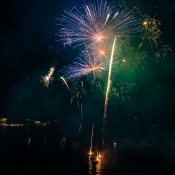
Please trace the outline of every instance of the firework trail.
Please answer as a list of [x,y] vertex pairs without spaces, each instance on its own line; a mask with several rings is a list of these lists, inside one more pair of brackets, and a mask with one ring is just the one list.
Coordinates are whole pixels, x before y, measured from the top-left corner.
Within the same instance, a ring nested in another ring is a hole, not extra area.
[[53,78],[52,76],[55,69],[54,67],[51,67],[49,71],[47,72],[49,73],[44,76],[41,76],[42,80],[41,79],[40,83],[43,82],[43,86],[44,84],[47,88],[49,85],[49,83],[53,83],[51,82],[55,80],[54,76]]
[[116,39],[115,37],[113,44],[111,55],[110,63],[109,68],[108,77],[107,86],[105,98],[104,109],[103,123],[102,134],[103,136],[104,132],[105,126],[104,126],[106,122],[107,110],[108,102],[109,98],[108,100],[110,85],[111,75],[112,67],[114,56],[114,51]]
[[130,12],[126,9],[122,11],[115,9],[115,7],[110,4],[108,4],[106,0],[102,0],[98,1],[93,1],[95,2],[83,5],[79,11],[76,7],[72,10],[64,10],[65,13],[60,20],[62,24],[57,24],[62,27],[57,35],[60,37],[64,45],[69,45],[72,43],[77,43],[77,46],[81,45],[85,43],[88,47],[97,46],[95,45],[107,46],[109,41],[115,37],[119,38],[131,36],[132,33],[136,33],[141,30],[136,26],[140,26],[140,22],[138,16],[141,13],[134,7]]
[[60,79],[62,79],[64,83],[67,87],[70,92],[70,89],[65,79],[63,79],[65,78],[61,76]]

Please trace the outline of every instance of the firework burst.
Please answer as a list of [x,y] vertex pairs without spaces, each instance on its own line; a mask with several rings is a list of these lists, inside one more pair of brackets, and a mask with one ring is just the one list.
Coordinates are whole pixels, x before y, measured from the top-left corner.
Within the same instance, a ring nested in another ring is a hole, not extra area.
[[64,45],[69,45],[72,43],[76,43],[79,45],[86,43],[87,47],[92,47],[98,44],[98,47],[102,47],[107,46],[109,40],[113,40],[115,37],[120,38],[129,36],[133,33],[135,33],[139,31],[138,27],[139,23],[138,16],[140,12],[134,7],[131,11],[125,10],[121,11],[116,9],[110,4],[109,4],[105,0],[95,1],[94,3],[84,4],[80,10],[75,7],[71,10],[65,10],[65,15],[63,15],[61,19],[58,19],[63,23],[59,24],[62,27],[57,35],[61,37],[61,42],[62,40]]
[[92,57],[86,49],[85,51],[81,52],[79,57],[77,57],[73,63],[68,66],[65,66],[61,72],[63,72],[63,77],[67,80],[65,81],[70,81],[74,82],[75,85],[82,77],[86,76],[91,77],[94,81],[94,79],[102,77],[103,73],[103,71],[107,68],[108,64],[108,61],[103,61],[97,57]]
[[160,36],[162,33],[159,28],[161,24],[161,22],[156,20],[155,17],[155,15],[152,19],[150,16],[143,14],[145,15],[141,15],[141,24],[140,28],[142,28],[142,36],[143,40],[148,40],[152,47],[153,43],[154,43],[156,47],[157,47],[157,46],[159,42]]
[[53,75],[55,68],[53,67],[52,66],[48,72],[49,73],[44,76],[41,76],[42,80],[41,79],[40,83],[43,82],[43,86],[44,84],[47,88],[48,87],[50,82],[51,84],[53,80],[54,82],[55,78],[51,76]]

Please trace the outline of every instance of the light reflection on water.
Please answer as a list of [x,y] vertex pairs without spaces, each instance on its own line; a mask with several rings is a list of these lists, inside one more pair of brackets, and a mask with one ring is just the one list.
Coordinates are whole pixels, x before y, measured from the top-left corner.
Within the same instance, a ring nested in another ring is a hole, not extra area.
[[94,175],[94,173],[98,175],[101,175],[101,169],[103,168],[101,168],[103,157],[101,156],[102,157],[97,160],[99,161],[96,161],[96,155],[95,157],[93,153],[92,155],[88,155],[88,159],[89,171],[89,175]]
[[[18,172],[19,170],[25,172],[28,168],[32,174],[32,172],[37,172],[46,171],[50,174],[62,174],[59,172],[66,171],[70,174],[83,175],[89,174],[90,175],[117,174],[115,172],[126,172],[128,175],[130,170],[130,172],[138,170],[146,169],[153,170],[151,169],[159,170],[161,173],[161,168],[166,170],[167,164],[170,168],[174,167],[173,161],[166,160],[165,157],[160,157],[155,150],[152,144],[143,144],[143,146],[138,144],[134,144],[134,142],[126,140],[126,143],[119,143],[120,139],[112,143],[111,142],[111,147],[106,146],[105,145],[101,151],[101,158],[98,163],[93,160],[95,160],[96,152],[91,156],[87,153],[89,148],[85,147],[88,145],[82,145],[82,142],[61,142],[61,138],[56,136],[48,135],[41,129],[45,128],[31,128],[30,133],[28,129],[24,127],[22,128],[14,128],[0,127],[0,148],[1,159],[3,160],[2,167],[4,167],[9,174],[13,172]],[[3,170],[0,170],[0,174],[4,174]],[[147,163],[149,160],[149,166]],[[156,165],[155,162],[159,162]],[[50,173],[51,170],[54,173]],[[167,154],[165,155],[169,158]],[[23,170],[20,168],[23,167]],[[95,145],[93,148],[95,149]]]
[[[3,127],[5,128],[0,128],[2,131],[0,135],[0,140],[1,144],[0,147],[3,147],[4,151],[4,158],[8,153],[8,158],[5,164],[4,161],[4,166],[8,164],[12,157],[9,157],[8,149],[13,143],[13,148],[14,148],[11,152],[14,158],[18,154],[18,160],[15,160],[15,166],[16,165],[19,164],[24,167],[30,167],[31,171],[41,171],[38,165],[39,164],[46,167],[50,170],[49,166],[43,160],[47,162],[51,162],[55,165],[54,168],[57,169],[64,169],[64,171],[71,171],[71,168],[75,168],[75,172],[82,171],[82,175],[86,175],[87,174],[92,175],[96,174],[99,175],[103,174],[102,165],[106,165],[106,157],[102,154],[101,160],[100,158],[98,162],[94,162],[96,155],[95,151],[91,158],[85,151],[84,145],[83,147],[80,142],[75,141],[71,143],[69,148],[68,144],[65,139],[61,138],[59,139],[55,137],[51,140],[48,136],[43,134],[42,128],[30,128],[30,130],[27,128],[11,128]],[[69,169],[65,168],[65,164],[69,166]],[[13,170],[18,170],[17,165]],[[58,159],[52,159],[55,155]],[[22,163],[24,162],[28,162],[27,164]],[[23,161],[19,163],[22,159]],[[12,161],[12,165],[14,162]],[[58,140],[55,142],[53,141]],[[21,155],[20,157],[19,152]]]

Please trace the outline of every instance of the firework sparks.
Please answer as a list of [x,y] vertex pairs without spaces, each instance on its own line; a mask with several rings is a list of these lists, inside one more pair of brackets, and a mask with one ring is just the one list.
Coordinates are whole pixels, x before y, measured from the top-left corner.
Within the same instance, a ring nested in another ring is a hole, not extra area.
[[117,83],[115,87],[112,88],[112,94],[110,95],[115,96],[119,98],[122,98],[123,101],[125,98],[125,97],[130,100],[130,98],[128,94],[129,94],[129,91],[131,91],[133,86],[137,86],[133,83],[131,84],[129,83],[125,83],[119,82],[121,83]]
[[162,45],[162,43],[160,39],[160,36],[162,33],[159,28],[161,24],[161,22],[156,20],[155,17],[155,15],[152,19],[150,16],[146,15],[141,15],[141,24],[140,28],[142,28],[142,39],[144,40],[148,40],[151,47],[155,46],[153,50],[152,51],[154,52],[157,59],[157,63],[159,58],[165,58],[168,52],[171,51],[173,51],[166,45]]
[[157,46],[159,42],[158,39],[159,41],[160,36],[162,33],[159,28],[159,27],[161,24],[161,22],[156,20],[155,17],[151,18],[150,16],[143,14],[145,15],[141,15],[142,19],[141,20],[141,24],[140,28],[142,28],[142,37],[144,41],[144,39],[148,40],[151,45],[154,43],[156,47],[157,47]]
[[47,88],[49,85],[49,83],[53,83],[51,82],[55,80],[54,76],[53,78],[52,76],[55,69],[54,67],[51,67],[49,71],[47,72],[49,73],[44,76],[41,76],[42,80],[41,79],[40,83],[43,82],[43,86],[44,84]]
[[113,44],[111,56],[109,68],[108,77],[107,86],[105,100],[104,109],[103,124],[103,133],[104,131],[104,126],[106,122],[107,110],[108,101],[109,99],[108,100],[110,86],[111,74],[113,61],[114,55],[114,51],[116,39],[115,37]]
[[143,64],[147,64],[145,60],[146,58],[147,60],[147,53],[145,52],[141,52],[140,49],[142,47],[142,43],[140,43],[137,49],[134,49],[134,48],[130,46],[130,44],[129,40],[125,40],[123,41],[122,41],[118,44],[116,48],[117,52],[116,56],[120,58],[121,58],[121,63],[120,61],[121,68],[127,68],[129,70],[133,71],[134,69],[139,67],[140,66],[141,66],[143,70],[144,68]]
[[70,89],[71,95],[71,103],[72,105],[73,101],[76,101],[78,106],[79,106],[79,99],[81,99],[84,94],[85,96],[86,92],[86,91],[83,86],[83,81],[81,81],[81,85],[78,84],[74,86]]
[[128,36],[139,31],[138,27],[139,23],[138,17],[139,13],[135,7],[132,11],[125,10],[121,11],[117,10],[113,6],[109,4],[104,0],[100,0],[93,3],[86,4],[82,6],[81,11],[76,8],[70,11],[69,10],[65,10],[66,15],[59,19],[62,23],[57,25],[63,26],[58,34],[63,42],[64,45],[70,45],[70,43],[77,43],[80,45],[86,43],[88,47],[94,45],[107,46],[109,41],[115,37],[119,38]]
[[160,48],[153,51],[154,52],[157,59],[157,61],[158,63],[158,59],[161,58],[165,58],[169,51],[172,51],[169,47],[168,45],[161,45]]

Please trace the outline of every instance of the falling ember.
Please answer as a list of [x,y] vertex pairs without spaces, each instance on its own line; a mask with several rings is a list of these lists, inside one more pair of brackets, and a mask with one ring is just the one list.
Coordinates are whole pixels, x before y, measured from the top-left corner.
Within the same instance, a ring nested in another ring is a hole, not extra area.
[[61,78],[67,87],[70,92],[70,89],[65,79],[63,79],[65,78],[61,76],[60,78]]
[[55,78],[53,77],[52,76],[55,69],[54,67],[51,67],[49,71],[47,72],[49,73],[44,76],[41,76],[42,80],[41,79],[40,83],[43,82],[46,87],[48,87],[50,82],[51,84],[53,80],[54,82]]
[[115,49],[114,45],[115,46],[116,39],[115,37],[113,44],[111,55],[110,63],[109,68],[108,77],[107,86],[105,99],[104,108],[103,124],[102,134],[103,136],[104,130],[104,126],[106,122],[106,119],[105,121],[107,114],[107,108],[108,102],[109,98],[108,100],[110,85],[111,74],[113,61],[114,56],[113,58],[114,52],[114,47]]

